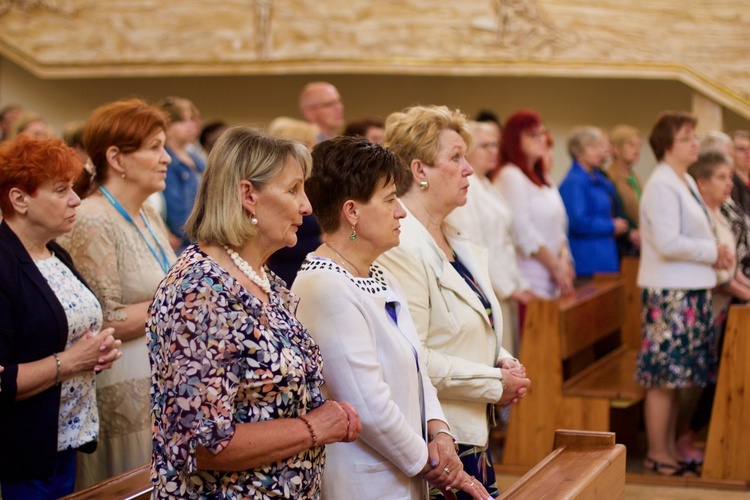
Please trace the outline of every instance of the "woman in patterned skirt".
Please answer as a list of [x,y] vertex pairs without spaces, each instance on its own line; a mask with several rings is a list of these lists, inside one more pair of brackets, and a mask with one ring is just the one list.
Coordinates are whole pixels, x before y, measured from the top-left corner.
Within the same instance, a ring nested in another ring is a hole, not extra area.
[[151,306],[147,326],[152,369],[151,400],[154,433],[152,471],[155,498],[318,498],[326,444],[356,439],[361,427],[357,411],[345,402],[325,401],[322,395],[322,361],[318,347],[295,316],[297,300],[263,265],[270,254],[282,247],[294,245],[303,216],[312,212],[303,187],[311,166],[307,149],[297,142],[273,138],[247,127],[236,127],[224,133],[212,150],[193,211],[185,225],[190,239],[199,242],[186,248],[160,285]]
[[693,179],[687,173],[687,169],[698,157],[698,140],[695,134],[696,119],[687,113],[663,112],[653,129],[649,141],[659,163],[645,186],[641,202],[641,233],[642,245],[638,284],[642,289],[642,316],[643,338],[635,373],[636,380],[646,388],[645,419],[648,438],[648,451],[644,464],[647,469],[662,475],[683,475],[693,473],[676,447],[676,428],[679,406],[679,389],[695,386],[704,386],[716,377],[717,356],[712,324],[711,290],[716,284],[715,268],[724,270],[732,264],[731,252],[727,245],[718,242],[707,208]]

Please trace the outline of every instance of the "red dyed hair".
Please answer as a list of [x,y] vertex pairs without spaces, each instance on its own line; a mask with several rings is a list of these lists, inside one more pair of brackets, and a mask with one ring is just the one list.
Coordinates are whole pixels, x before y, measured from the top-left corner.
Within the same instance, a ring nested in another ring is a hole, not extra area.
[[36,193],[39,187],[46,182],[62,180],[69,181],[77,177],[83,169],[83,164],[73,149],[69,147],[60,139],[34,139],[22,134],[10,141],[0,144],[0,209],[5,219],[11,219],[16,215],[9,197],[9,193],[12,188],[19,188],[33,197]]
[[112,146],[117,147],[121,153],[127,154],[138,150],[146,139],[159,130],[166,131],[169,120],[165,112],[139,99],[126,100],[114,102],[100,107],[93,111],[86,123],[83,135],[83,146],[95,168],[95,177],[82,185],[80,194],[83,198],[96,187],[105,181],[109,172],[106,152]]
[[532,182],[538,186],[549,185],[543,168],[542,159],[537,160],[533,165],[528,165],[528,160],[521,147],[521,135],[525,132],[537,128],[542,125],[541,117],[533,110],[522,110],[515,113],[508,118],[502,128],[498,166],[489,176],[494,179],[500,169],[509,163],[518,166]]

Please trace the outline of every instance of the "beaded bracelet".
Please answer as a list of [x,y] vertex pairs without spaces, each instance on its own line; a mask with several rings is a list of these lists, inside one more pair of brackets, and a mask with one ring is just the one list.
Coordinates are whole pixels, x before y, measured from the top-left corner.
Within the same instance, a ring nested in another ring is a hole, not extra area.
[[56,368],[55,385],[59,385],[61,381],[61,363],[59,357],[57,353],[53,353],[53,356],[55,360],[56,364]]
[[309,421],[305,416],[299,416],[299,419],[303,421],[306,425],[310,433],[313,443],[313,447],[317,447],[318,445],[317,441],[317,437],[310,422]]

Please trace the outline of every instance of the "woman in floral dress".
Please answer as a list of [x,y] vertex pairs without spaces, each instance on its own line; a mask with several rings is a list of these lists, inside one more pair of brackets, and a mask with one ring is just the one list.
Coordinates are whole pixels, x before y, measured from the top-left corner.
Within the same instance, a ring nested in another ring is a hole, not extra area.
[[693,179],[686,170],[698,158],[698,140],[695,134],[696,119],[686,113],[664,112],[653,128],[649,141],[659,163],[645,186],[641,202],[641,258],[637,284],[642,290],[642,318],[643,338],[635,373],[636,380],[646,388],[644,415],[648,439],[648,451],[644,464],[647,469],[663,475],[680,476],[693,473],[676,446],[676,428],[679,406],[679,389],[696,386],[704,386],[715,380],[717,360],[712,324],[711,290],[716,284],[715,269],[725,269],[731,266],[733,259],[727,244],[718,243],[708,210]]
[[277,249],[295,244],[297,229],[311,209],[303,188],[310,166],[310,155],[300,143],[270,137],[248,127],[236,127],[223,134],[211,153],[194,209],[185,226],[191,239],[199,243],[187,247],[160,285],[150,308],[147,325],[152,371],[151,400],[154,432],[152,470],[155,498],[318,498],[326,444],[357,439],[361,427],[356,409],[344,402],[325,401],[321,393],[323,363],[317,346],[295,317],[297,299],[261,264]]

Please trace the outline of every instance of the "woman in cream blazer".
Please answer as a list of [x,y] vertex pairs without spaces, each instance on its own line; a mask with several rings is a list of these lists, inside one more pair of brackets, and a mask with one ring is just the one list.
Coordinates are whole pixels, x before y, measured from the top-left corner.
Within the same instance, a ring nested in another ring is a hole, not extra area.
[[464,116],[460,112],[443,107],[416,106],[391,115],[386,122],[385,145],[400,157],[409,168],[408,176],[396,185],[407,214],[401,224],[401,244],[380,256],[379,262],[395,276],[406,293],[411,314],[422,342],[428,373],[459,445],[459,453],[466,471],[480,479],[491,494],[497,492],[491,458],[488,453],[489,417],[495,403],[510,403],[523,396],[530,383],[521,364],[502,348],[502,313],[489,279],[486,252],[473,245],[456,229],[446,222],[446,217],[456,208],[465,204],[472,169],[465,157],[471,138]]

